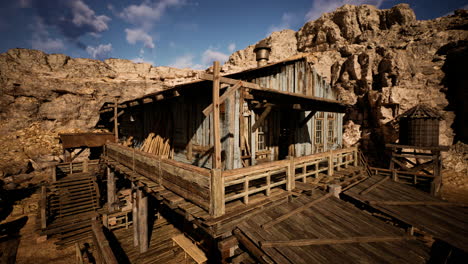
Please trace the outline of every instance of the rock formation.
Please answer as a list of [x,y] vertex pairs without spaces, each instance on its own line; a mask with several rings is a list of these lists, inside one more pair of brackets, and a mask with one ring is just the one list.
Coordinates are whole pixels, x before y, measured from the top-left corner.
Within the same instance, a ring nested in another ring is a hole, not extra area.
[[144,63],[134,63],[128,60],[116,59],[110,59],[103,61],[70,57],[60,54],[46,54],[40,51],[24,49],[13,49],[0,55],[0,178],[4,175],[12,175],[26,172],[32,169],[31,163],[45,159],[49,161],[62,152],[56,134],[60,132],[87,131],[94,128],[99,118],[99,110],[105,102],[113,102],[117,96],[122,100],[127,100],[162,89],[181,80],[194,79],[196,71],[186,69],[182,70],[168,67],[157,67]]
[[[312,63],[319,73],[338,90],[341,99],[354,106],[346,116],[344,142],[350,145],[359,142],[362,148],[369,153],[382,152],[385,143],[394,142],[397,137],[397,124],[393,121],[395,116],[419,103],[425,103],[439,110],[445,119],[441,124],[441,145],[451,145],[456,140],[467,142],[467,104],[462,100],[468,97],[466,93],[467,81],[466,66],[468,46],[468,16],[466,10],[459,10],[453,15],[426,21],[417,20],[415,15],[408,5],[400,4],[390,9],[381,10],[369,5],[356,6],[344,5],[334,12],[324,14],[316,20],[307,22],[299,31],[287,30],[272,33],[266,40],[272,47],[270,62],[278,61],[303,52],[312,53]],[[0,55],[0,143],[0,177],[27,172],[36,161],[52,161],[61,152],[57,137],[58,132],[93,129],[98,119],[99,108],[107,101],[114,101],[117,95],[122,100],[138,97],[176,83],[196,79],[196,70],[181,70],[168,67],[154,67],[149,64],[113,59],[102,61],[74,58],[59,54],[46,54],[36,50],[13,49]],[[257,67],[252,45],[232,54],[221,70],[227,73]],[[373,163],[384,166],[378,159]]]
[[[305,52],[312,53],[314,58],[313,65],[321,75],[339,91],[340,98],[354,107],[345,117],[345,143],[355,143],[358,136],[362,148],[371,153],[378,153],[382,151],[385,143],[394,142],[398,136],[395,117],[418,103],[426,103],[440,111],[444,118],[441,124],[440,144],[447,145],[454,143],[454,138],[466,140],[466,117],[467,109],[461,98],[468,98],[466,93],[467,77],[462,72],[462,61],[466,61],[468,48],[468,15],[466,10],[457,10],[453,15],[425,21],[417,20],[413,10],[406,4],[400,4],[390,9],[380,10],[370,5],[353,6],[345,5],[333,12],[324,14],[316,20],[307,22],[295,35],[293,40],[291,29],[274,33],[266,39],[272,47],[272,56],[270,62],[278,61],[298,53]],[[252,53],[253,45],[244,50],[238,51],[230,57],[224,68],[231,69],[238,67],[255,67],[255,59]],[[374,160],[378,165],[381,160]]]

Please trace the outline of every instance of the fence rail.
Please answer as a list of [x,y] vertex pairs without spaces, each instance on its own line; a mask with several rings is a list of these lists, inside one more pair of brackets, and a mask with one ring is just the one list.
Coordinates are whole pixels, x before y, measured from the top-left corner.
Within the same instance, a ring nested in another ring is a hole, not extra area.
[[351,165],[358,166],[358,153],[356,147],[342,149],[300,157],[291,157],[285,160],[275,161],[248,167],[224,171],[213,169],[211,171],[188,164],[164,158],[109,142],[106,146],[106,155],[116,161],[132,169],[136,172],[160,184],[171,191],[209,211],[212,216],[222,216],[225,212],[226,204],[241,199],[245,204],[249,204],[249,197],[262,192],[267,196],[271,195],[273,189],[280,188],[289,191],[294,189],[296,180],[306,181],[308,177],[317,177],[321,173],[332,175],[334,171]]

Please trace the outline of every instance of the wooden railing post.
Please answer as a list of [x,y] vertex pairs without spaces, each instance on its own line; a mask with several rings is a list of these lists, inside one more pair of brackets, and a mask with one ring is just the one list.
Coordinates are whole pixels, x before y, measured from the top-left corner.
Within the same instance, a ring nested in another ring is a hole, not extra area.
[[110,212],[114,211],[114,204],[116,200],[115,176],[114,172],[109,168],[111,167],[107,167],[107,197],[108,209]]
[[89,168],[88,159],[84,159],[86,160],[83,160],[82,167],[82,171],[85,173],[89,171]]
[[225,212],[225,196],[224,179],[220,169],[211,169],[210,192],[210,214],[214,217],[222,216]]
[[356,146],[353,151],[354,161],[354,166],[358,166],[359,164],[358,148]]
[[287,176],[287,180],[286,187],[287,191],[292,191],[295,187],[295,169],[294,158],[293,156],[289,156],[288,158],[290,162],[289,161]]
[[50,167],[51,175],[51,181],[54,182],[57,180],[56,175],[56,166],[54,163],[54,165]]
[[46,212],[47,200],[46,191],[46,187],[47,186],[43,185],[41,187],[41,206],[40,210],[41,214],[41,228],[44,230],[46,228],[47,224],[47,217]]
[[334,166],[333,155],[333,151],[329,151],[328,162],[328,176],[333,176]]
[[145,253],[148,249],[148,198],[146,194],[144,193],[142,189],[138,189],[137,194],[138,192],[138,221],[139,241],[139,245],[140,253]]
[[134,245],[136,248],[139,244],[139,237],[138,218],[138,197],[136,187],[136,185],[133,181],[132,183],[132,215],[133,233]]

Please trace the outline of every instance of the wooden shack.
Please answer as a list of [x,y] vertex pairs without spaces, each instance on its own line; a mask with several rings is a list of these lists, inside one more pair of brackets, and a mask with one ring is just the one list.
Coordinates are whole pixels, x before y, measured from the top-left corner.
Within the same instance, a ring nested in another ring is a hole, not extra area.
[[[229,170],[272,161],[282,160],[289,156],[299,157],[341,148],[342,141],[342,120],[345,107],[338,100],[336,93],[324,79],[319,75],[305,56],[291,59],[223,77],[228,79],[221,88],[221,98],[225,99],[220,106],[220,128],[222,169]],[[140,148],[151,133],[156,148],[152,148],[150,152],[169,156],[174,160],[205,168],[212,169],[213,139],[213,113],[207,108],[212,102],[212,84],[208,79],[179,85],[141,98],[120,103],[118,107],[121,114],[118,119],[119,125],[119,136],[121,141],[133,137],[133,147]],[[238,88],[233,91],[229,87],[240,81],[248,82],[250,87]],[[112,111],[104,119],[112,119]],[[202,74],[202,78],[209,79],[209,74]]]

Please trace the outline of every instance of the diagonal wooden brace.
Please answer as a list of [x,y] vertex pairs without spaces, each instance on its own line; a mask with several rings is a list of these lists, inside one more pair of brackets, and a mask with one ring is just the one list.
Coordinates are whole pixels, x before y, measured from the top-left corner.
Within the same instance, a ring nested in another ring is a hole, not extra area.
[[[219,99],[219,104],[221,104],[232,94],[241,87],[242,87],[242,81],[238,81],[235,85],[227,89],[227,90]],[[213,110],[213,104],[211,104],[202,111],[205,116],[208,116]]]

